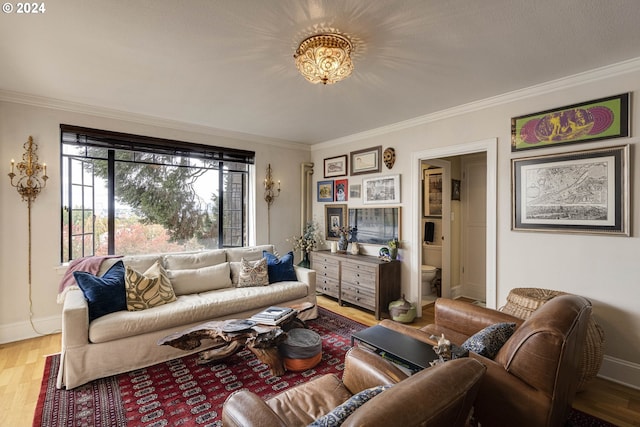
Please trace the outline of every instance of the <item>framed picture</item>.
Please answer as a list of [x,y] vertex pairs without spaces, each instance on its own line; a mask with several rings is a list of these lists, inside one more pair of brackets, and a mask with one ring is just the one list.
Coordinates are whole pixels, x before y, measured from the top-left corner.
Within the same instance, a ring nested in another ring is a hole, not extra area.
[[618,95],[523,116],[511,118],[512,152],[537,148],[543,148],[555,145],[592,141],[629,136],[629,109],[630,93]]
[[332,179],[328,181],[318,181],[317,186],[317,202],[330,202],[334,201],[334,183]]
[[401,226],[400,222],[401,214],[401,207],[388,207],[386,208],[357,208],[348,210],[348,224],[353,229],[351,234],[352,240],[361,243],[379,244],[386,245],[391,240],[397,239],[401,241]]
[[335,180],[334,185],[334,200],[340,202],[348,200],[348,179],[343,179],[341,180]]
[[347,155],[342,155],[336,157],[328,158],[324,159],[324,178],[347,176],[348,172],[347,164],[348,165]]
[[326,240],[339,240],[339,234],[333,230],[337,227],[344,227],[347,223],[347,204],[341,204],[339,205],[325,205],[325,232]]
[[423,190],[423,216],[428,217],[442,217],[442,183],[443,169],[441,168],[424,169]]
[[379,172],[381,171],[381,155],[382,147],[380,146],[370,148],[356,151],[350,153],[351,175],[355,175]]
[[363,204],[396,204],[400,203],[400,175],[390,175],[373,178],[363,179],[362,183],[364,193]]
[[512,226],[513,230],[607,234],[629,236],[629,145],[544,156],[512,159],[512,191],[513,213]]
[[451,200],[458,201],[462,200],[461,199],[461,181],[456,179],[452,179],[451,196]]
[[349,188],[349,197],[352,199],[361,198],[361,184],[351,184]]

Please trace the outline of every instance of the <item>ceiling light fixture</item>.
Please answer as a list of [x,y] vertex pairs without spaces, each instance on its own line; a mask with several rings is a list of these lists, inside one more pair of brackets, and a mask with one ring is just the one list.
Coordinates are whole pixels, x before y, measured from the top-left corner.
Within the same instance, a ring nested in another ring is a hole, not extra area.
[[310,37],[302,41],[299,46],[294,55],[295,62],[299,71],[309,82],[314,83],[332,84],[340,81],[349,76],[353,69],[353,64],[350,56],[353,49],[351,42],[345,37],[337,34],[318,34]]

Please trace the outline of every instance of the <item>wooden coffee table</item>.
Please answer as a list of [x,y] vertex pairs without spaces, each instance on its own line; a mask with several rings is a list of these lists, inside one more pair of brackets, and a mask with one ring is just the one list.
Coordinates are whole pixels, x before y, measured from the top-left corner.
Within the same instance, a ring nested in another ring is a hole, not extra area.
[[[280,325],[274,326],[247,323],[248,319],[231,319],[220,321],[211,321],[167,336],[158,341],[158,345],[168,345],[186,351],[195,349],[201,346],[203,340],[213,340],[213,348],[200,352],[197,363],[204,364],[228,357],[244,347],[248,348],[262,362],[268,365],[272,376],[282,376],[285,371],[284,365],[278,351],[278,345],[286,339],[286,331],[298,327],[305,327],[305,323],[296,316],[291,317]],[[299,313],[312,308],[313,304],[307,303],[296,306],[290,306]]]
[[353,334],[351,340],[352,347],[357,342],[364,344],[364,347],[372,350],[379,355],[407,368],[413,373],[429,367],[431,362],[439,358],[433,349],[432,345],[413,338],[409,336],[384,327],[379,325],[376,325]]

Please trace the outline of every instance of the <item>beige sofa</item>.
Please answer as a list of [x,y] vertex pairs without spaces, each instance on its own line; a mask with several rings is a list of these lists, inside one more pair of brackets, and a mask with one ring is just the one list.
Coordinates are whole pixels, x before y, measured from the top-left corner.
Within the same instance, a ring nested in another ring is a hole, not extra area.
[[[273,253],[273,245],[225,249],[192,253],[174,253],[123,257],[123,263],[142,273],[157,261],[161,261],[173,285],[177,298],[174,302],[140,311],[119,311],[105,315],[89,322],[88,305],[80,289],[69,290],[65,296],[62,317],[62,343],[61,360],[57,380],[57,388],[73,388],[96,379],[142,368],[207,349],[206,340],[202,347],[189,352],[166,346],[157,346],[158,340],[170,334],[210,320],[220,320],[234,318],[247,318],[264,308],[274,305],[286,305],[310,302],[314,304],[314,309],[305,311],[301,316],[305,320],[317,318],[315,282],[315,271],[295,266],[297,281],[276,282],[267,286],[237,287],[241,259],[256,260],[262,258],[263,250]],[[110,259],[103,263],[97,275],[103,274],[119,259]]]

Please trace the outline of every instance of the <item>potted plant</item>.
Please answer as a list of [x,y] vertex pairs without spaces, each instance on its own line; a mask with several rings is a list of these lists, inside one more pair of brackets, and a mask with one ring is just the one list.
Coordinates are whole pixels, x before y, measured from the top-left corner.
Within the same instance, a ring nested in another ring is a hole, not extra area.
[[309,252],[316,248],[319,244],[323,243],[323,241],[319,225],[314,221],[310,221],[306,223],[301,236],[295,236],[291,238],[294,250],[301,250],[302,254],[302,259],[297,265],[302,267],[310,268]]
[[397,238],[393,238],[395,239],[388,242],[389,250],[389,254],[391,259],[394,260],[397,258],[399,246],[399,242]]

